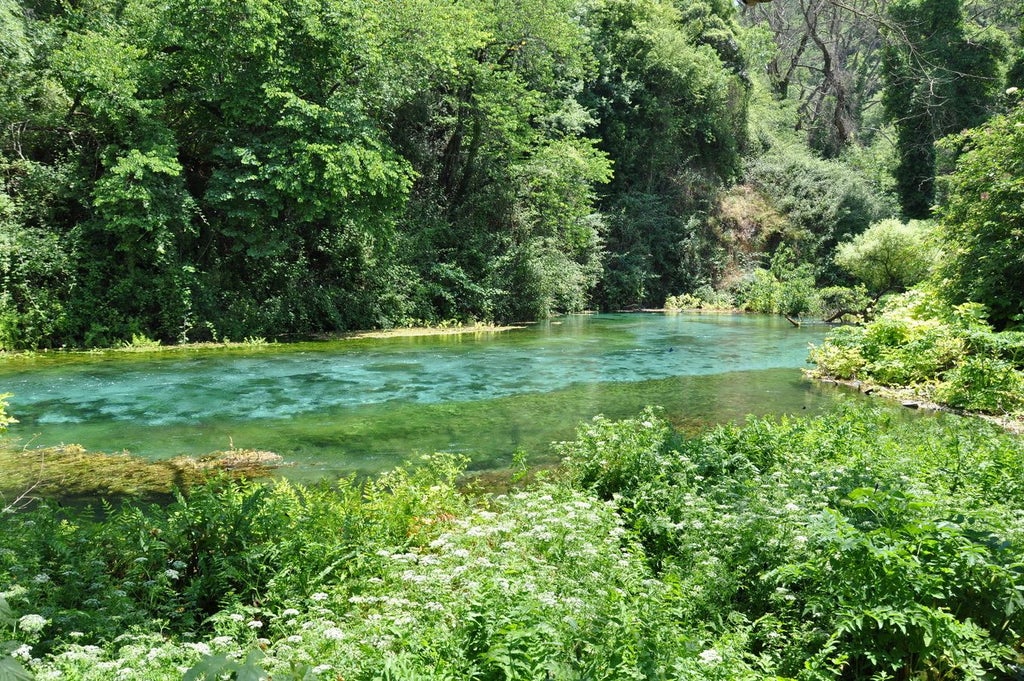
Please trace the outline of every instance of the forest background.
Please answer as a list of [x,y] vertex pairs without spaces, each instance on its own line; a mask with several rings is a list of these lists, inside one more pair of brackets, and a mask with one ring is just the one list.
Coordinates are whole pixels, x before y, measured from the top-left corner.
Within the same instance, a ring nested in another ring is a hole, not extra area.
[[[942,260],[934,293],[954,304],[972,301],[986,305],[996,329],[1012,327],[1023,310],[1020,186],[983,187],[988,167],[957,169],[965,152],[979,146],[1005,154],[1001,167],[1020,185],[1022,53],[1020,5],[989,0],[783,0],[747,8],[722,0],[542,0],[442,2],[431,0],[85,0],[0,1],[0,348],[104,347],[142,338],[168,343],[296,335],[458,321],[524,321],[563,312],[659,307],[668,299],[693,305],[730,305],[797,315],[827,308],[826,314],[865,313],[881,295],[917,283]],[[879,265],[877,253],[908,253],[908,260]],[[989,216],[964,227],[987,197]],[[982,277],[978,262],[994,264]]]

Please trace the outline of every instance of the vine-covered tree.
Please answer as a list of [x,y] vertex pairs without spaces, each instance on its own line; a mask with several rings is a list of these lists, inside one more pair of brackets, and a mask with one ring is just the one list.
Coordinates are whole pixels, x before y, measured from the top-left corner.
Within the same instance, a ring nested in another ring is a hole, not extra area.
[[1007,46],[1006,35],[994,27],[982,28],[967,22],[962,0],[894,0],[889,6],[890,23],[883,58],[885,85],[883,104],[896,129],[899,160],[896,176],[901,205],[907,217],[924,218],[929,217],[935,197],[935,141],[946,135],[979,125],[991,114],[995,98],[1002,88],[1001,68]]

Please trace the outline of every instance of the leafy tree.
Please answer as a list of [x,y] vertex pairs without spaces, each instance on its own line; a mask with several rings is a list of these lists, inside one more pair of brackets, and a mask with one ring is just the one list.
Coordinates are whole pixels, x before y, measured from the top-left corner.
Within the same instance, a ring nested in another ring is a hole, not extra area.
[[436,5],[446,12],[439,25],[455,20],[474,29],[454,33],[449,62],[440,60],[424,73],[418,93],[397,110],[392,141],[413,163],[418,177],[402,227],[412,252],[408,262],[420,275],[416,307],[443,318],[527,319],[553,312],[584,309],[598,274],[602,222],[596,215],[594,187],[610,179],[607,156],[587,136],[594,118],[575,98],[589,66],[590,47],[572,13],[577,3],[567,0],[536,0],[524,3],[456,3]]
[[852,240],[840,244],[836,251],[836,263],[867,286],[877,299],[886,293],[907,289],[924,279],[934,261],[935,252],[930,243],[931,225],[920,221],[902,222],[893,218],[872,224],[865,232],[855,235]]
[[989,307],[991,323],[999,329],[1018,324],[1024,319],[1024,252],[1021,239],[1024,232],[1024,139],[1024,103],[1019,102],[1007,115],[996,117],[984,125],[955,138],[952,142],[965,149],[958,161],[956,169],[945,181],[947,199],[939,211],[941,233],[948,254],[939,267],[940,288],[952,303],[977,302]]
[[363,83],[374,80],[379,41],[388,39],[381,18],[348,2],[250,2],[196,3],[183,0],[170,6],[165,16],[170,30],[160,36],[160,52],[171,54],[161,74],[169,107],[180,120],[183,164],[205,220],[198,223],[193,258],[211,295],[203,301],[205,315],[223,317],[224,297],[232,299],[226,309],[240,333],[317,331],[380,323],[366,304],[378,293],[375,267],[380,252],[389,250],[391,235],[411,183],[411,167],[392,150],[363,97]]
[[1008,70],[1006,81],[1010,88],[1015,87],[1019,89],[1024,88],[1024,30],[1019,31],[1013,59]]

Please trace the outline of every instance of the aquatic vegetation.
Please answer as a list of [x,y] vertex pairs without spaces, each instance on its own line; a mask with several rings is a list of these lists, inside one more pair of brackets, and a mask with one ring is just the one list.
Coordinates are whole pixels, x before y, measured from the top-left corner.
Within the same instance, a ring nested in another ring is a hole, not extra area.
[[15,449],[0,445],[0,469],[3,473],[0,494],[8,494],[30,489],[37,494],[50,497],[103,496],[143,496],[170,493],[174,488],[196,485],[218,476],[245,477],[259,477],[268,475],[282,466],[284,460],[277,454],[257,450],[237,449],[213,453],[201,457],[181,456],[165,460],[152,461],[125,453],[111,454],[89,451],[78,445],[67,445],[34,449]]

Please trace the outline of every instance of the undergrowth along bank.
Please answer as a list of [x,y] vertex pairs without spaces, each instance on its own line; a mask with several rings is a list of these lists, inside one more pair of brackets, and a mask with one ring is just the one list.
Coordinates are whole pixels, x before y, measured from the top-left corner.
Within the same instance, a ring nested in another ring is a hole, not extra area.
[[811,348],[810,359],[816,366],[815,375],[843,380],[856,380],[894,390],[899,395],[910,396],[950,408],[997,418],[1004,425],[1017,430],[1024,424],[1024,332],[1012,330],[996,332],[988,322],[986,308],[974,302],[951,307],[939,302],[926,290],[916,289],[888,301],[875,319],[867,324],[844,326],[832,330],[821,345]]
[[684,438],[653,410],[621,423],[599,418],[580,427],[577,440],[559,445],[565,464],[559,472],[508,495],[484,495],[458,487],[464,461],[448,455],[428,457],[376,479],[316,487],[224,481],[193,489],[168,506],[127,505],[106,509],[106,519],[49,504],[0,516],[0,640],[0,669],[35,679],[536,679],[715,679],[976,678],[1016,674],[1024,615],[1020,561],[1024,544],[1024,444],[983,422],[946,416],[921,418],[875,406],[852,406],[815,419],[755,419]]

